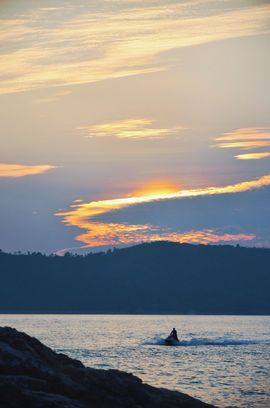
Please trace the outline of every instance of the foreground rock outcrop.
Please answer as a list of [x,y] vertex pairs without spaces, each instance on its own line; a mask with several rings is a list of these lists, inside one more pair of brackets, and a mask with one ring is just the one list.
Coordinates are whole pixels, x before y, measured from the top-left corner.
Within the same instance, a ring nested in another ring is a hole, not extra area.
[[59,354],[44,345],[38,340],[12,328],[5,327],[0,329],[0,408],[124,408],[186,408],[204,408],[212,406],[181,393],[153,387],[142,383],[140,379],[130,374],[114,370],[99,370],[85,367],[81,362],[70,358],[63,354]]

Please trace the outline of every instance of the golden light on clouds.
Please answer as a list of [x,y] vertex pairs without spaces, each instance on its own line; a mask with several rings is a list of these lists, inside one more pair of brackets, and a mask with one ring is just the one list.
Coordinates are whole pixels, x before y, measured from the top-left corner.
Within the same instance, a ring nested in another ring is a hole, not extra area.
[[[204,244],[229,243],[243,241],[251,241],[256,238],[256,234],[238,234],[220,233],[212,229],[194,230],[186,231],[182,233],[166,233],[159,231],[155,232],[153,227],[146,225],[131,225],[127,226],[123,224],[110,224],[95,223],[94,229],[92,229],[85,234],[82,234],[76,237],[76,240],[81,241],[85,244],[79,248],[88,248],[98,246],[108,246],[120,244],[134,244],[142,242],[150,242],[163,240],[167,241],[183,243]],[[76,247],[72,248],[67,248],[59,250],[55,253],[62,256],[69,250],[79,249]],[[95,231],[102,231],[102,235],[100,235]],[[121,235],[114,233],[118,230]]]
[[15,178],[34,175],[42,174],[48,172],[49,170],[57,168],[57,166],[49,165],[30,165],[12,164],[0,163],[0,177]]
[[[215,139],[218,143],[212,147],[215,147],[225,149],[232,149],[249,150],[268,147],[270,146],[270,128],[241,128],[227,133]],[[253,152],[255,153],[244,154],[240,154],[233,156],[237,159],[244,160],[259,160],[264,158],[269,157],[269,152]]]
[[235,130],[231,132],[226,133],[222,136],[215,139],[221,141],[229,141],[250,140],[270,140],[270,129],[268,128],[241,128]]
[[151,225],[130,224],[104,223],[93,223],[87,233],[76,236],[76,240],[83,243],[83,248],[101,246],[107,246],[124,244],[124,245],[164,240],[166,241],[191,243],[212,244],[220,242],[250,241],[257,237],[255,234],[236,234],[220,233],[211,229],[186,231],[181,233],[164,231]]
[[196,0],[191,2],[175,3],[169,5],[157,4],[146,5],[144,1],[125,8],[125,2],[114,3],[105,1],[96,6],[85,6],[83,12],[74,2],[73,13],[64,6],[61,14],[61,8],[44,8],[36,9],[32,12],[15,15],[12,19],[2,19],[0,37],[4,50],[0,58],[0,74],[3,78],[0,88],[0,93],[10,93],[54,86],[62,86],[89,83],[128,76],[154,72],[166,69],[171,63],[162,61],[161,55],[166,52],[181,48],[222,40],[255,35],[269,32],[270,5],[266,4],[229,10],[222,7],[213,14],[217,4],[204,0]]
[[168,237],[165,237],[165,241],[166,240],[177,242],[195,243],[208,244],[212,244],[222,242],[230,242],[243,240],[244,241],[248,241],[252,240],[257,236],[254,234],[239,234],[219,233],[212,229],[203,229],[205,230],[188,231],[183,233],[175,234],[168,234]]
[[262,153],[258,153],[242,154],[236,155],[235,158],[242,160],[258,160],[270,157],[270,152],[264,152]]
[[141,187],[136,189],[129,195],[142,196],[146,196],[148,197],[154,195],[158,195],[162,196],[165,194],[169,194],[174,193],[178,191],[180,186],[174,182],[170,180],[162,179],[158,180],[152,180],[144,183],[140,186]]
[[184,128],[179,127],[163,128],[152,127],[153,121],[149,119],[143,118],[136,118],[134,119],[128,119],[120,120],[102,124],[85,126],[78,127],[78,130],[86,137],[97,137],[112,136],[116,137],[120,139],[134,139],[155,138],[159,138],[176,134]]
[[55,214],[62,217],[62,221],[67,225],[77,227],[87,232],[77,236],[76,240],[84,243],[84,247],[92,247],[106,245],[129,244],[143,241],[166,240],[192,242],[214,242],[236,240],[251,240],[255,236],[251,234],[242,234],[240,239],[240,234],[219,234],[211,230],[182,232],[177,232],[147,224],[114,223],[101,220],[102,215],[111,213],[126,207],[156,201],[222,194],[237,193],[259,188],[270,185],[270,175],[266,175],[258,179],[220,187],[209,187],[198,189],[183,190],[145,195],[140,195],[122,198],[94,201],[87,203],[74,203],[69,211],[65,211]]
[[245,141],[229,142],[223,143],[216,145],[216,147],[223,148],[229,148],[227,149],[234,148],[246,149],[247,150],[257,148],[270,146],[270,139],[269,141],[261,140],[255,140],[253,141]]
[[[75,228],[76,239],[86,246],[127,244],[148,240],[166,240],[209,243],[253,239],[253,235],[238,232],[253,232],[265,234],[260,217],[256,218],[255,209],[247,223],[241,195],[232,221],[236,227],[216,231],[211,223],[213,215],[207,206],[207,217],[199,210],[197,224],[185,214],[197,214],[197,201],[213,204],[211,199],[192,201],[192,197],[220,195],[215,225],[227,222],[224,194],[234,194],[270,185],[270,175],[255,179],[265,173],[270,155],[270,126],[267,118],[269,67],[268,43],[270,32],[270,1],[234,0],[96,0],[77,2],[52,1],[54,7],[42,7],[46,1],[25,0],[21,2],[0,2],[0,42],[0,95],[3,100],[2,126],[3,130],[1,179],[10,189],[15,188],[15,178],[46,174],[46,197],[43,214],[64,205],[57,203],[59,196],[76,198],[70,208],[58,211],[58,219]],[[174,219],[172,214],[158,213],[160,208],[182,209],[186,217],[185,229],[180,227],[181,217]],[[222,182],[238,172],[244,182],[224,186]],[[36,192],[40,187],[39,177],[29,179],[29,190]],[[49,172],[61,162],[65,168],[55,180]],[[54,249],[59,238],[55,236],[50,242],[38,241],[48,250]],[[213,143],[216,149],[209,150],[209,136],[221,128]],[[79,200],[87,191],[99,192],[100,196],[90,195],[89,202]],[[63,224],[59,236],[67,242],[67,229]],[[160,177],[169,177],[173,180],[180,180],[180,185],[168,180],[154,180]],[[5,235],[11,247],[20,243]],[[262,194],[258,193],[255,202],[259,209]],[[30,245],[36,246],[38,240],[29,236]],[[24,206],[31,206],[31,193]],[[145,179],[152,180],[148,183],[134,184]],[[186,188],[192,186],[211,186],[203,188]],[[53,190],[56,185],[59,190],[58,196]],[[172,227],[164,227],[167,219]],[[190,198],[181,204],[177,200]],[[176,200],[167,205],[164,200]],[[115,193],[124,189],[127,194]]]

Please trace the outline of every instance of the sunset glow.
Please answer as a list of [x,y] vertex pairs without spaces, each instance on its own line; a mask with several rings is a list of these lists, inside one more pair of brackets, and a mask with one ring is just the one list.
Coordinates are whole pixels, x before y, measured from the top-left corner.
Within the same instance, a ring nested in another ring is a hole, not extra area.
[[114,223],[108,222],[101,222],[97,217],[129,206],[141,204],[154,201],[177,199],[210,195],[237,193],[248,191],[270,185],[270,175],[266,175],[257,180],[248,181],[222,187],[209,187],[202,189],[181,190],[176,192],[145,195],[97,201],[79,204],[73,204],[71,211],[59,212],[55,215],[62,217],[64,223],[69,226],[74,226],[87,231],[86,233],[76,236],[76,240],[83,242],[86,247],[108,245],[125,244],[150,240],[166,240],[192,242],[213,242],[235,240],[250,240],[254,238],[254,234],[218,234],[214,231],[189,231],[181,232],[171,231],[147,224]]
[[74,253],[83,247],[99,249],[161,239],[176,241],[211,243],[233,242],[250,246],[270,246],[270,230],[264,221],[269,219],[270,97],[270,4],[266,1],[242,0],[238,2],[231,0],[88,0],[81,2],[58,0],[49,3],[44,0],[0,1],[0,34],[1,160],[0,167],[1,195],[0,212],[2,216],[0,248],[5,251],[43,251],[49,254],[63,248],[71,248]]
[[145,197],[154,196],[161,196],[168,194],[178,193],[179,191],[179,184],[170,180],[151,180],[153,181],[144,182],[142,186],[141,187],[136,189],[130,194],[128,195],[133,196],[147,196]]
[[[133,244],[140,242],[148,242],[164,240],[167,241],[184,243],[208,244],[225,243],[241,241],[252,241],[257,236],[254,234],[223,234],[213,230],[187,231],[181,233],[171,232],[167,232],[150,225],[134,225],[116,224],[110,223],[106,224],[100,223],[94,223],[88,226],[90,227],[88,232],[77,236],[76,239],[84,244],[79,248],[90,248],[98,246],[124,245]],[[65,249],[56,252],[60,254],[65,252],[69,249]]]
[[[1,141],[0,174],[0,310],[5,327],[0,328],[0,362],[2,348],[7,356],[6,373],[4,398],[0,391],[0,408],[19,408],[37,406],[125,408],[191,406],[265,408],[270,405],[269,380],[270,319],[267,327],[270,309],[270,0],[0,0],[0,137]],[[43,356],[29,355],[25,342]],[[34,339],[46,340],[52,350]]]

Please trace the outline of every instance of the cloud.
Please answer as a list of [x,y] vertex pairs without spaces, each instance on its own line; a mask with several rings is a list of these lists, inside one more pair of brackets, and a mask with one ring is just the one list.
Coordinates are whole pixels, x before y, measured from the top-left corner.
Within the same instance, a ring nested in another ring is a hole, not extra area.
[[230,141],[251,140],[270,140],[270,129],[268,128],[241,128],[235,130],[231,132],[226,133],[222,136],[215,139],[221,141]]
[[244,192],[270,185],[270,175],[266,175],[256,180],[247,181],[222,187],[208,187],[200,189],[183,190],[171,192],[161,192],[143,195],[137,195],[121,198],[96,201],[85,203],[73,204],[70,210],[60,212],[54,215],[62,217],[62,222],[69,226],[74,226],[87,232],[76,236],[76,240],[84,243],[84,247],[91,247],[109,245],[129,244],[143,241],[166,240],[185,242],[195,242],[208,243],[244,240],[251,240],[255,238],[255,234],[238,234],[218,232],[212,229],[206,229],[193,231],[175,231],[170,228],[166,228],[148,224],[138,224],[126,222],[108,222],[104,221],[104,216],[130,206],[166,200],[218,195]]
[[245,154],[241,154],[234,156],[236,158],[242,160],[259,160],[265,158],[270,157],[270,152],[263,152],[261,153],[255,153]]
[[124,2],[104,2],[82,7],[80,5],[67,9],[38,9],[19,15],[12,19],[2,19],[0,37],[3,48],[3,52],[0,58],[0,75],[3,76],[0,88],[0,93],[9,93],[55,86],[62,86],[89,83],[128,76],[160,71],[169,68],[160,58],[162,53],[177,49],[221,40],[255,35],[269,32],[269,24],[270,8],[268,4],[239,8],[217,7],[217,2],[202,0],[182,3],[174,2],[163,4],[152,2],[146,6],[142,1],[126,7]]
[[94,223],[88,232],[77,236],[76,240],[84,243],[83,248],[101,246],[124,245],[163,240],[167,241],[178,242],[208,244],[223,243],[245,241],[250,241],[256,238],[256,234],[233,234],[223,233],[210,229],[185,231],[181,233],[179,232],[171,232],[149,225],[133,225],[106,223]]
[[[119,243],[119,237],[114,235],[113,232],[118,224],[108,224],[107,227],[108,227],[107,232],[110,228],[110,233],[107,239],[100,240],[100,244],[96,240],[93,246],[92,235],[90,234],[85,234],[79,235],[76,239],[83,242],[86,244],[77,249],[77,247],[61,249],[55,252],[57,255],[62,256],[68,251],[69,251],[98,246],[110,246],[120,244],[134,244],[147,241],[158,241],[162,240],[174,242],[202,244],[212,244],[245,241],[251,241],[256,238],[256,234],[230,234],[226,233],[224,234],[211,229],[186,231],[182,233],[156,233],[151,235],[149,226],[148,229],[130,228],[130,230],[126,230],[124,239]],[[113,231],[110,227],[114,227]],[[146,236],[145,232],[149,232]]]
[[0,177],[5,178],[15,178],[33,175],[43,174],[52,169],[57,168],[57,166],[49,165],[30,165],[12,164],[0,163]]
[[177,234],[169,234],[167,239],[165,240],[180,242],[195,243],[208,244],[221,243],[239,241],[250,241],[256,238],[256,234],[235,234],[223,233],[216,231],[212,229],[203,229],[205,230],[193,231],[188,231],[183,233]]
[[151,127],[153,121],[148,119],[142,118],[136,118],[134,119],[127,119],[91,126],[92,125],[78,127],[78,130],[86,137],[92,137],[113,136],[122,139],[130,139],[159,138],[174,135],[184,128],[179,127],[163,128],[157,128]]
[[270,146],[270,139],[269,141],[259,140],[255,140],[253,141],[245,141],[233,142],[229,142],[223,143],[216,145],[216,147],[223,148],[231,148],[235,149],[236,148],[245,149],[247,150],[261,147],[265,147]]
[[[270,128],[240,128],[224,134],[224,135],[215,139],[218,143],[211,147],[214,147],[224,149],[230,149],[249,150],[261,148],[268,147],[270,146]],[[257,159],[257,160],[269,157],[269,152],[255,152],[248,154],[241,154],[233,156],[238,159],[243,160]]]

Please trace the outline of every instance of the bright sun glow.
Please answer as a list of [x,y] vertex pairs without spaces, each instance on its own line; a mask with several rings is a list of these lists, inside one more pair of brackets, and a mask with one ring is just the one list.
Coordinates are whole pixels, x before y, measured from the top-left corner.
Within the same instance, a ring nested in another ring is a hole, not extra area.
[[179,184],[174,183],[168,180],[154,180],[149,182],[142,184],[144,185],[139,188],[134,190],[134,192],[129,195],[138,196],[157,196],[155,195],[161,196],[178,192],[179,190]]

